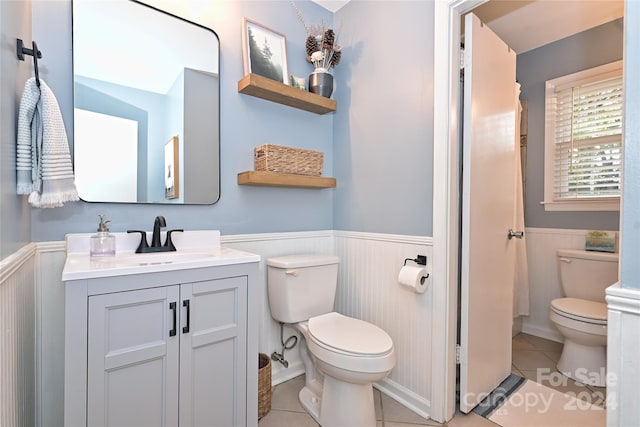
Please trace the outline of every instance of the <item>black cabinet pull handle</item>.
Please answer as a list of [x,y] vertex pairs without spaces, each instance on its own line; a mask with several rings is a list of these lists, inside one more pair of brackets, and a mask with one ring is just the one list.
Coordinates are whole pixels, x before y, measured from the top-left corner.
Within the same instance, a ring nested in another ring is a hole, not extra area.
[[176,308],[176,302],[171,302],[169,305],[170,310],[172,310],[173,322],[173,326],[171,330],[169,332],[169,336],[175,336],[176,334],[177,319]]
[[182,330],[183,333],[189,333],[190,327],[190,300],[184,300],[183,303],[183,307],[186,307],[187,311],[186,325]]

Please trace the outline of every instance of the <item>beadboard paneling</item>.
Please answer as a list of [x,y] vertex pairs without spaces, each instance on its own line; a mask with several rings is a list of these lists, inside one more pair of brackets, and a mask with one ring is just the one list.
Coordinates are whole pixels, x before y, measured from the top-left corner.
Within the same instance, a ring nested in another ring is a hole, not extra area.
[[398,274],[406,258],[414,258],[418,254],[428,255],[428,272],[431,268],[432,256],[431,238],[419,237],[335,231],[336,255],[341,258],[336,305],[338,312],[373,323],[387,332],[393,340],[397,358],[396,366],[388,377],[377,386],[387,393],[423,416],[428,416],[430,408],[432,351],[433,347],[431,338],[433,294],[430,286],[424,294],[415,293],[397,283]]
[[608,316],[607,377],[607,426],[626,426],[637,425],[640,418],[640,407],[638,403],[638,384],[640,384],[640,368],[637,362],[637,358],[640,351],[640,293],[637,289],[623,288],[617,283],[607,289]]
[[[428,415],[430,408],[432,350],[432,288],[423,294],[415,294],[398,285],[397,276],[405,258],[414,258],[418,253],[428,255],[430,269],[432,260],[431,239],[427,237],[335,231],[322,231],[222,236],[223,245],[261,255],[260,290],[262,298],[259,351],[270,355],[274,351],[281,351],[279,325],[271,318],[268,304],[265,262],[267,258],[297,253],[314,253],[335,254],[341,258],[336,306],[336,311],[377,324],[390,334],[394,342],[398,358],[396,366],[389,377],[377,386],[385,392],[423,415]],[[38,294],[39,314],[37,320],[40,329],[38,343],[41,349],[38,359],[41,403],[38,419],[59,419],[58,387],[62,387],[57,375],[62,373],[64,352],[57,337],[63,334],[63,302],[64,288],[59,280],[64,260],[64,243],[60,242],[38,243]],[[529,268],[531,315],[523,319],[522,330],[527,333],[559,341],[563,339],[548,318],[550,300],[562,295],[559,282],[555,252],[558,248],[584,248],[585,230],[526,228]],[[277,384],[304,372],[297,348],[284,353],[290,368],[273,362],[273,383]],[[295,333],[291,328],[285,328],[285,338]]]
[[35,426],[36,402],[35,349],[35,270],[35,244],[28,244],[0,262],[0,422],[0,426]]

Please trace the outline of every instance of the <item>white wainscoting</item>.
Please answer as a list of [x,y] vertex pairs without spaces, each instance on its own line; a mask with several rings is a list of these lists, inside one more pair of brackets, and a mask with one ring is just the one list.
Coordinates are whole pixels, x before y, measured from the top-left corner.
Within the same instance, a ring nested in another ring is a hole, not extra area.
[[427,270],[431,272],[432,258],[432,238],[381,234],[335,231],[336,255],[341,258],[336,306],[338,312],[373,323],[386,331],[392,337],[397,357],[396,365],[389,377],[376,386],[384,392],[425,417],[430,415],[432,354],[434,350],[431,337],[432,320],[433,291],[430,286],[424,294],[418,294],[398,284],[398,274],[406,258],[415,258],[417,254],[426,255],[428,259]]
[[[271,319],[267,295],[265,260],[269,257],[298,253],[314,253],[335,254],[341,258],[336,308],[339,312],[374,323],[388,332],[394,341],[398,358],[396,366],[390,376],[377,387],[423,416],[429,416],[431,402],[432,360],[432,332],[433,291],[430,287],[424,294],[415,294],[398,285],[397,276],[405,258],[413,258],[418,254],[427,254],[429,271],[432,264],[432,242],[430,237],[407,236],[327,230],[320,231],[222,236],[223,245],[261,255],[260,282],[262,298],[259,351],[268,354],[281,350],[279,325]],[[12,292],[15,299],[16,283],[22,289],[21,300],[28,305],[29,295],[27,285],[35,280],[36,318],[36,391],[23,387],[21,393],[35,393],[37,401],[36,421],[38,426],[62,424],[62,402],[64,354],[64,287],[60,280],[65,254],[64,242],[45,242],[29,245],[29,250],[36,253],[35,258],[20,251],[2,261],[2,273],[0,277],[0,300]],[[529,269],[531,314],[523,319],[522,332],[558,341],[563,339],[548,318],[550,300],[561,296],[555,251],[560,248],[583,248],[586,230],[526,228]],[[303,367],[296,348],[284,354],[290,365],[288,369],[277,363],[273,364],[273,383],[277,384],[302,373]],[[7,316],[16,321],[12,305],[5,309],[6,301],[0,309],[3,325]],[[19,363],[4,355],[5,344],[3,340],[0,364]],[[0,418],[23,416],[3,409]],[[285,328],[285,338],[295,332],[290,328]],[[24,351],[28,350],[28,342],[20,341]],[[21,376],[31,374],[23,369]],[[30,329],[28,322],[21,325]],[[1,340],[10,339],[3,334]],[[32,425],[27,422],[16,425]]]
[[529,271],[530,303],[530,315],[522,319],[522,331],[529,334],[560,342],[564,339],[549,319],[549,308],[552,300],[563,296],[560,283],[556,253],[556,249],[584,249],[587,230],[554,229],[540,228],[526,228],[527,252]]
[[[396,367],[388,378],[378,385],[381,390],[424,416],[428,416],[431,404],[430,387],[432,380],[432,345],[431,338],[433,293],[431,287],[423,294],[415,294],[398,285],[397,276],[405,258],[413,258],[418,254],[428,255],[428,269],[432,264],[432,243],[429,237],[391,235],[327,230],[320,231],[222,236],[223,245],[261,255],[260,282],[262,298],[259,351],[269,355],[274,351],[281,352],[279,324],[271,319],[267,295],[265,260],[270,257],[298,253],[314,253],[335,254],[341,258],[336,308],[339,312],[374,323],[389,333],[394,341],[398,358]],[[36,293],[37,297],[37,330],[38,425],[43,425],[44,420],[53,421],[52,426],[62,420],[62,381],[64,321],[64,289],[60,279],[64,258],[64,242],[37,243]],[[583,248],[586,230],[526,228],[529,269],[531,314],[523,319],[522,330],[527,333],[558,341],[563,339],[548,318],[550,300],[562,295],[559,282],[555,252],[559,248]],[[302,373],[303,369],[297,348],[284,353],[290,368],[273,362],[273,383],[277,384]],[[288,326],[285,330],[285,338],[296,333]]]
[[31,243],[0,261],[0,426],[35,426],[36,402],[35,343],[36,332],[35,319],[36,307],[35,284],[35,244]]
[[607,426],[626,426],[637,425],[640,418],[640,407],[638,403],[638,384],[640,384],[640,368],[637,361],[640,350],[640,289],[622,288],[618,282],[607,289],[608,319],[607,371]]

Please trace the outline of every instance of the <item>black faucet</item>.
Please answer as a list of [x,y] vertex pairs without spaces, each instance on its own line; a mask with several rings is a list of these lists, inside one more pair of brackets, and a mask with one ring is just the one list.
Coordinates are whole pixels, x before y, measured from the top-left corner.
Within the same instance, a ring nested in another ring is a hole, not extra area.
[[166,219],[162,216],[158,216],[155,218],[152,238],[152,243],[149,247],[147,240],[145,231],[137,230],[127,230],[128,233],[141,233],[141,240],[139,245],[135,252],[138,253],[148,253],[159,252],[176,251],[176,248],[172,241],[171,234],[174,232],[183,232],[183,229],[176,229],[167,231],[166,239],[163,246],[161,243],[160,231],[162,227],[166,227]]
[[154,223],[151,248],[161,247],[160,230],[162,227],[166,227],[166,221],[164,216],[156,216]]

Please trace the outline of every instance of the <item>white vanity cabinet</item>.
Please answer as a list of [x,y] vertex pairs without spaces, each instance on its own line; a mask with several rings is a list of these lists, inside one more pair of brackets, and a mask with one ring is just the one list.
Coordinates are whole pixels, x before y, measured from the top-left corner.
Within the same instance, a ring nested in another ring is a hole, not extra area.
[[70,280],[65,281],[65,426],[148,426],[158,427],[223,426],[257,426],[257,372],[258,368],[256,275],[259,258],[254,255],[253,261],[209,267],[191,268]]
[[89,296],[88,321],[87,424],[91,426],[210,426],[214,425],[227,426],[245,425],[246,307],[246,277],[235,277],[179,285]]
[[179,336],[170,336],[167,329],[172,327],[172,315],[168,305],[176,305],[180,297],[178,286],[156,288],[121,292],[92,296],[88,298],[87,385],[87,426],[138,425],[178,426],[179,380],[179,367],[180,355]]

